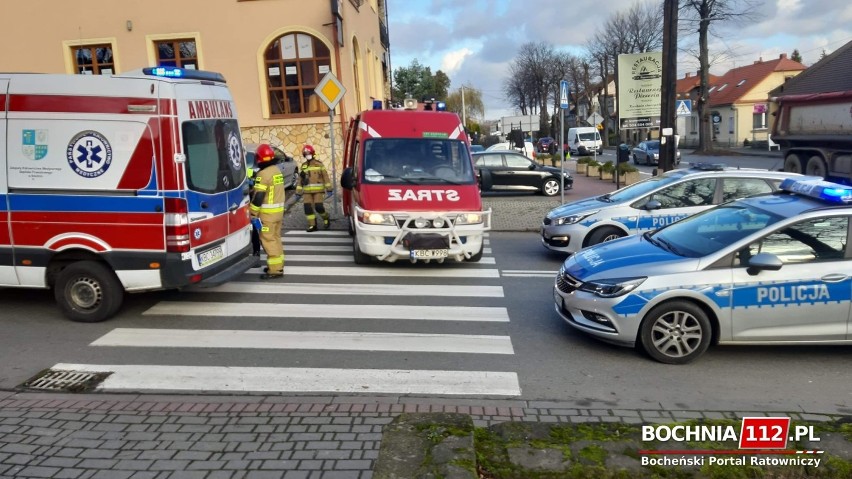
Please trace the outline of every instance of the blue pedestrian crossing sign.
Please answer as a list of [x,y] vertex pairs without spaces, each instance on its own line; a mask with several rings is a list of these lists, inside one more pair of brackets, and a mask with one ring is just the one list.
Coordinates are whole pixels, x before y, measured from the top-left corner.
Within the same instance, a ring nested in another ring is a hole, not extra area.
[[569,89],[568,80],[561,80],[560,85],[560,109],[569,109],[569,97],[568,93]]
[[676,100],[676,116],[690,116],[692,109],[692,100]]

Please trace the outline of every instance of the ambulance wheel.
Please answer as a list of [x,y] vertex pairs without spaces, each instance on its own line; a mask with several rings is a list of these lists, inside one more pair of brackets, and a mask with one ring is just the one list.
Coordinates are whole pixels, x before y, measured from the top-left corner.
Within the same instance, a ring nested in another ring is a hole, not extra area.
[[358,242],[357,236],[353,236],[353,255],[355,264],[360,265],[370,264],[372,258],[368,255],[364,254],[360,249]]
[[605,242],[611,241],[625,236],[624,232],[614,227],[603,227],[595,230],[589,235],[586,246],[590,246]]
[[60,308],[67,317],[74,321],[90,323],[104,321],[116,313],[121,306],[124,293],[122,285],[114,273],[102,264],[94,261],[81,261],[70,264],[60,271],[56,278],[54,289],[55,298]]
[[686,364],[701,356],[708,348],[711,340],[712,332],[710,322],[705,312],[698,306],[690,302],[676,300],[664,303],[651,310],[644,319],[640,329],[640,341],[643,348],[653,359],[666,364]]
[[558,180],[554,178],[549,178],[544,180],[541,187],[541,191],[544,196],[550,197],[559,194],[561,187]]

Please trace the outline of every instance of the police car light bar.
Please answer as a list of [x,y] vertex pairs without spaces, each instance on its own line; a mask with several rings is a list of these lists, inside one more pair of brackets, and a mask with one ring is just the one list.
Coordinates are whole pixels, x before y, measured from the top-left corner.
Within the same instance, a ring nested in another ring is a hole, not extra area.
[[843,204],[847,204],[852,203],[852,187],[825,181],[820,177],[805,177],[796,179],[792,178],[787,178],[781,182],[780,189],[786,191],[834,203]]
[[142,70],[143,74],[151,76],[155,76],[165,78],[190,79],[225,83],[226,81],[223,75],[219,73],[199,70],[195,70],[172,67],[149,67]]
[[721,171],[725,169],[727,165],[723,163],[715,163],[699,162],[697,163],[691,163],[690,166],[692,169],[696,169],[706,171]]

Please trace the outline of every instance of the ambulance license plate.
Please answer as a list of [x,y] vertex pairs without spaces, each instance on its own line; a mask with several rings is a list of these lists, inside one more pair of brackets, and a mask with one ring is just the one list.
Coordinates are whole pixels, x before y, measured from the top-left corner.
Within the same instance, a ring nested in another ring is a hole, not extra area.
[[413,259],[433,259],[444,258],[448,257],[448,249],[430,249],[426,250],[410,250],[410,257]]
[[200,268],[203,268],[217,262],[224,258],[224,253],[221,245],[213,248],[209,250],[199,253],[197,256],[198,263]]

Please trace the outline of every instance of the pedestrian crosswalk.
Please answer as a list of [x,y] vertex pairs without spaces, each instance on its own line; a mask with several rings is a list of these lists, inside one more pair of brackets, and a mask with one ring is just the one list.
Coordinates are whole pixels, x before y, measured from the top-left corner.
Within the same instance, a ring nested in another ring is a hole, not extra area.
[[489,247],[479,263],[353,265],[351,239],[345,231],[322,231],[285,233],[285,277],[274,281],[258,281],[260,268],[251,270],[233,282],[169,296],[145,308],[137,319],[122,323],[90,343],[80,358],[98,358],[93,363],[73,359],[56,365],[52,369],[111,373],[98,388],[115,392],[192,392],[310,394],[337,393],[509,397],[521,396],[518,374],[512,371],[514,348],[508,332],[510,319],[500,275]]

